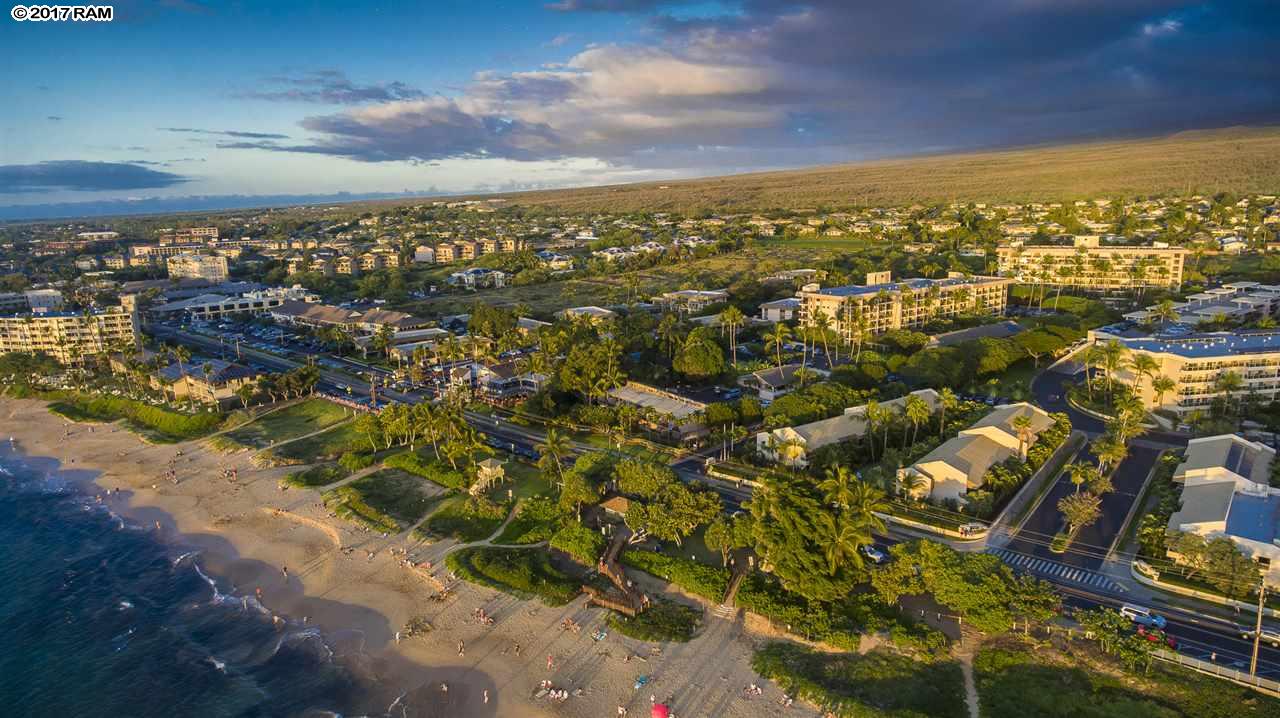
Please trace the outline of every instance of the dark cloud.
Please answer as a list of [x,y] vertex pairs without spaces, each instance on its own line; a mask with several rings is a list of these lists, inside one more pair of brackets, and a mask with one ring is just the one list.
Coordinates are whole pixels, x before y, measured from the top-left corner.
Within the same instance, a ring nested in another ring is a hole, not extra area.
[[245,131],[223,130],[213,130],[193,128],[184,128],[164,127],[158,129],[169,132],[194,134],[211,135],[239,138],[252,139],[288,139],[287,135],[271,133],[265,133]]
[[276,85],[278,89],[261,90],[239,93],[241,97],[264,100],[348,105],[422,98],[425,93],[402,82],[393,82],[381,84],[359,85],[353,82],[341,71],[331,70],[322,70],[308,73],[300,77],[279,76],[267,79],[268,84]]
[[46,192],[58,190],[93,191],[154,189],[169,187],[185,182],[187,178],[171,173],[148,169],[133,163],[81,161],[68,160],[64,161],[51,161],[25,165],[0,165],[0,194]]
[[643,13],[654,39],[648,44],[589,46],[563,65],[516,73],[481,73],[455,97],[396,98],[334,114],[308,117],[301,124],[313,139],[287,144],[256,137],[222,146],[331,155],[365,161],[430,160],[463,157],[545,160],[569,157],[602,159],[616,166],[676,170],[744,169],[844,161],[880,156],[1167,132],[1191,128],[1280,121],[1280,64],[1274,60],[1274,38],[1280,35],[1280,16],[1266,0],[984,0],[897,0],[890,2],[744,0],[721,16],[676,12],[680,3],[639,0],[565,0],[554,10]]

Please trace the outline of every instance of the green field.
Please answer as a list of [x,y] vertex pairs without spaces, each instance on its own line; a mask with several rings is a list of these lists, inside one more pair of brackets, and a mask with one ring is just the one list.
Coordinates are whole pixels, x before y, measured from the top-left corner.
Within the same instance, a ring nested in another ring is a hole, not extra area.
[[440,494],[438,488],[423,479],[395,469],[382,469],[336,489],[325,492],[323,496],[326,506],[339,515],[378,531],[393,533],[403,530],[425,516]]
[[262,448],[314,432],[342,421],[348,417],[348,410],[324,399],[309,399],[283,409],[269,413],[247,424],[225,434],[224,438],[251,448]]
[[466,580],[524,598],[538,598],[544,603],[554,606],[566,604],[579,594],[581,584],[554,567],[545,551],[538,549],[509,549],[478,547],[464,549],[451,553],[447,558],[447,564],[451,571]]

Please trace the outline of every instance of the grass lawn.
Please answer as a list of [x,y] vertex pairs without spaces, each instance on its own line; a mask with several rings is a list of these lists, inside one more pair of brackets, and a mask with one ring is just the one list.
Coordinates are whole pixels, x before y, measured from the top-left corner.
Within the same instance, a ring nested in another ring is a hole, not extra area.
[[559,508],[555,500],[549,497],[538,497],[521,502],[517,515],[494,541],[499,544],[532,544],[549,540],[561,527],[566,516]]
[[299,488],[315,488],[325,486],[336,482],[350,475],[350,471],[336,463],[323,463],[304,470],[292,473],[281,480],[283,484]]
[[506,504],[483,506],[465,496],[454,496],[438,509],[416,532],[419,537],[452,537],[463,543],[485,540],[496,531],[507,515]]
[[1029,715],[1050,718],[1130,718],[1136,716],[1159,718],[1236,718],[1280,715],[1280,701],[1211,677],[1156,662],[1147,675],[1123,673],[1118,667],[1093,662],[1089,651],[1072,650],[1070,656],[1062,652],[1031,647],[1010,636],[981,650],[973,660],[983,718],[1022,718]]
[[548,553],[540,549],[508,549],[485,547],[463,549],[450,554],[445,561],[452,572],[466,580],[524,598],[538,598],[545,604],[556,606],[567,604],[580,593],[581,584],[553,566]]
[[[790,643],[771,643],[755,653],[751,664],[759,674],[778,683],[788,693],[823,707],[844,718],[879,716],[894,718],[968,718],[960,664],[953,661],[924,662],[884,649],[874,650],[864,655],[823,653]],[[1042,715],[1031,711],[1024,711],[1019,718]]]
[[268,414],[224,435],[228,439],[252,448],[262,448],[320,430],[348,418],[348,410],[324,399],[308,399],[297,404]]
[[343,453],[350,450],[367,450],[370,444],[354,430],[354,423],[347,423],[335,427],[313,436],[293,442],[268,450],[279,462],[284,464],[297,463],[309,463],[319,459],[335,459]]
[[1010,398],[1016,401],[1029,400],[1031,396],[1030,382],[1037,369],[1029,359],[1016,363],[999,376],[976,384],[972,387],[975,393],[987,396]]
[[402,530],[425,516],[440,494],[433,485],[418,477],[396,469],[382,469],[341,487],[325,492],[323,496],[326,505],[340,516],[383,532],[394,533]]

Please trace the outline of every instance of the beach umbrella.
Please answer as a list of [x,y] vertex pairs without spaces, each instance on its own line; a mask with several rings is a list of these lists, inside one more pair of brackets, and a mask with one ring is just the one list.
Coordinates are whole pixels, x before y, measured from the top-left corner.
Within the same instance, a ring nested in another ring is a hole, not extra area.
[[670,714],[669,708],[664,704],[656,703],[652,705],[651,714],[651,718],[669,718]]

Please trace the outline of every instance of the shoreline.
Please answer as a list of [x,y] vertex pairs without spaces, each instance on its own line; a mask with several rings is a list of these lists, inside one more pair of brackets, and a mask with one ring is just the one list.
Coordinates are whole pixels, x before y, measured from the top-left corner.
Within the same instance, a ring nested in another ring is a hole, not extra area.
[[[360,671],[379,688],[370,698],[381,706],[408,705],[416,714],[504,718],[519,716],[614,716],[619,705],[633,716],[647,714],[650,696],[669,701],[676,715],[746,718],[769,715],[815,715],[810,708],[777,706],[781,691],[750,670],[752,649],[767,636],[749,629],[741,615],[729,621],[706,611],[698,637],[685,644],[651,644],[611,633],[598,644],[589,637],[596,627],[606,628],[607,611],[586,606],[582,597],[555,609],[461,581],[449,581],[442,560],[454,541],[421,543],[405,533],[385,537],[328,514],[314,489],[278,489],[278,480],[298,467],[255,467],[252,449],[226,455],[204,447],[204,439],[169,445],[153,445],[115,424],[76,424],[48,412],[42,401],[2,398],[0,412],[26,461],[43,462],[92,493],[95,487],[113,492],[103,500],[113,511],[149,527],[160,523],[159,541],[200,552],[199,563],[229,593],[253,597],[261,589],[261,603],[274,613],[300,620],[343,642],[334,652],[357,657]],[[405,558],[430,562],[453,594],[446,601],[433,601],[434,581],[420,571],[401,565]],[[583,692],[559,704],[532,698],[540,681],[550,679],[557,688]],[[396,642],[396,632],[414,617],[429,621],[432,631]],[[740,689],[754,682],[766,687],[766,695],[749,700]],[[471,619],[478,608],[496,619],[488,628]],[[576,634],[559,628],[562,619],[571,618],[584,629]],[[162,477],[176,457],[177,485]],[[639,691],[632,686],[637,676],[650,676],[650,684]],[[238,469],[239,482],[221,478],[226,468]],[[449,685],[447,698],[439,692],[441,682]]]

